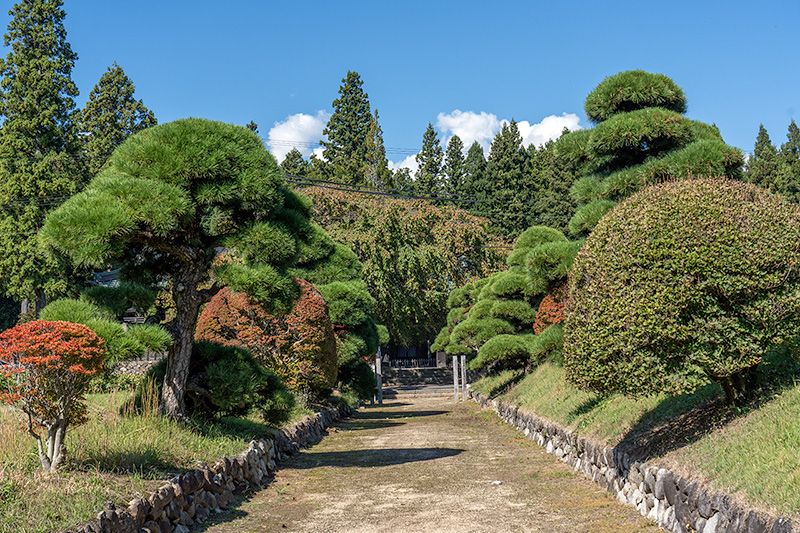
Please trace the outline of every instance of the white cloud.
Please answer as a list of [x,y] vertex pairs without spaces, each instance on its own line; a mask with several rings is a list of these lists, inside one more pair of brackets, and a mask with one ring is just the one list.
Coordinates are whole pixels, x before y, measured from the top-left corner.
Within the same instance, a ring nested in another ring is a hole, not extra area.
[[316,153],[319,146],[319,141],[324,139],[323,130],[330,115],[323,111],[318,111],[316,116],[300,113],[291,115],[281,122],[276,122],[269,131],[267,144],[272,153],[280,163],[292,148],[297,148],[307,158],[312,152]]
[[[477,112],[456,110],[451,113],[440,113],[437,118],[436,128],[444,134],[443,147],[453,135],[459,135],[466,149],[476,141],[484,148],[484,152],[488,155],[492,141],[496,135],[509,120],[503,119],[498,119],[496,115],[484,112]],[[518,121],[518,127],[523,141],[523,145],[527,147],[531,144],[541,146],[549,140],[558,138],[565,127],[572,131],[582,129],[578,115],[570,113],[564,113],[560,116],[552,115],[544,118],[541,122],[531,125],[529,121]]]
[[518,122],[518,127],[523,141],[523,145],[527,147],[532,144],[539,147],[552,139],[557,139],[561,134],[564,128],[574,131],[582,129],[578,115],[570,113],[562,113],[561,116],[552,115],[544,118],[540,123],[531,125],[528,121],[522,121]]
[[416,154],[407,157],[403,160],[398,163],[393,162],[389,160],[389,168],[394,171],[395,171],[401,168],[409,168],[413,177],[418,169],[418,164],[416,160]]
[[501,128],[502,124],[496,115],[484,112],[478,113],[470,111],[463,112],[457,109],[450,113],[438,113],[436,128],[447,137],[443,145],[454,135],[458,135],[466,149],[476,141],[488,152],[492,139]]

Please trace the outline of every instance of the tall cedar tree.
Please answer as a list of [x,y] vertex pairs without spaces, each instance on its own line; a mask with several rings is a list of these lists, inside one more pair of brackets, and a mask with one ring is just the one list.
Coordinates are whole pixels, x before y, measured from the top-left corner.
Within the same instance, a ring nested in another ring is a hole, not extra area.
[[36,235],[47,210],[60,203],[84,184],[87,175],[85,166],[79,157],[80,145],[75,127],[75,98],[79,91],[70,76],[77,57],[67,41],[61,0],[24,0],[14,5],[9,13],[12,17],[3,44],[12,50],[0,64],[3,85],[0,91],[0,114],[4,122],[0,133],[0,250],[0,288],[7,296],[23,301],[22,312],[27,312],[29,299],[35,296],[37,311],[43,307],[47,297],[62,293],[67,287],[69,270],[54,257],[45,256],[37,244]]
[[120,66],[114,63],[102,76],[90,93],[85,107],[80,113],[80,128],[90,174],[94,176],[103,168],[111,154],[125,139],[143,129],[156,125],[157,121],[153,113],[139,100],[134,99],[135,86]]
[[[461,192],[466,195],[482,197],[487,194],[488,188],[486,181],[486,168],[487,164],[482,146],[476,140],[469,148],[464,163],[464,180]],[[482,208],[481,204],[476,204],[478,211]],[[475,213],[480,215],[481,213]]]
[[778,181],[780,185],[780,192],[792,201],[796,203],[800,203],[800,129],[792,118],[788,128],[787,137],[787,142],[781,145],[779,156],[781,167]]
[[334,180],[354,184],[366,184],[365,168],[368,157],[368,141],[372,117],[367,93],[362,90],[363,82],[357,72],[349,71],[343,80],[339,90],[340,97],[333,101],[334,110],[323,132],[328,140],[319,142],[324,147],[323,156],[333,167]]
[[484,205],[488,211],[498,213],[492,217],[497,229],[501,234],[514,238],[529,226],[532,199],[528,190],[525,173],[526,152],[522,146],[522,139],[516,123],[513,119],[510,123],[504,124],[492,142],[487,169],[488,193],[485,197]]
[[570,188],[574,178],[574,174],[567,162],[557,156],[554,148],[555,142],[551,140],[538,149],[533,143],[527,148],[526,169],[525,173],[529,182],[528,187],[528,194],[533,200],[533,214],[529,222],[535,218],[537,224],[546,226],[565,232],[567,228],[567,224],[576,207],[575,203],[570,194]]
[[462,190],[466,174],[465,165],[464,146],[462,141],[458,135],[453,135],[448,142],[446,152],[446,157],[443,169],[445,183],[444,188],[446,193],[454,195],[462,194]]
[[[215,280],[245,292],[277,313],[286,310],[300,293],[296,283],[285,272],[304,254],[303,239],[315,233],[308,220],[309,206],[284,186],[280,168],[259,137],[248,128],[199,119],[185,119],[153,127],[129,138],[113,154],[109,166],[90,182],[89,186],[49,215],[40,234],[41,240],[70,254],[78,263],[92,265],[135,258],[127,263],[138,271],[156,274],[171,285],[176,314],[171,326],[174,342],[170,348],[161,401],[162,412],[175,419],[184,416],[184,397],[199,309],[220,289],[216,281],[209,289],[209,273],[214,264]],[[214,262],[220,248],[224,248],[242,261]]]
[[441,178],[443,155],[443,151],[437,135],[431,123],[429,123],[423,137],[422,151],[415,156],[418,167],[416,174],[415,184],[415,188],[418,192],[431,195],[438,195],[441,191]]
[[368,185],[382,187],[392,186],[391,171],[388,167],[388,161],[386,157],[386,152],[383,139],[383,133],[379,123],[379,116],[377,108],[370,119],[370,123],[367,138],[367,157],[365,171],[365,178]]
[[747,180],[751,183],[772,191],[777,193],[777,185],[776,180],[778,173],[779,164],[777,151],[771,140],[767,131],[763,125],[760,125],[754,148],[754,152],[747,164]]

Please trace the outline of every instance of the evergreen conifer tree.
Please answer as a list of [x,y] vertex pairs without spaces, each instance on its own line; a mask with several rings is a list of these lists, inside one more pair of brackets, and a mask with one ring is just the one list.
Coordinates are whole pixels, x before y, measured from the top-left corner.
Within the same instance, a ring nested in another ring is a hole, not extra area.
[[747,178],[750,182],[763,188],[775,191],[779,165],[776,149],[771,140],[767,131],[763,125],[760,125],[754,148],[753,157],[748,161],[747,168]]
[[780,151],[778,155],[778,159],[780,164],[779,175],[777,179],[779,191],[793,202],[800,203],[800,129],[792,118],[788,128],[787,137],[787,142],[781,145]]
[[307,176],[309,163],[305,161],[301,153],[297,148],[293,148],[290,152],[288,152],[281,164],[281,168],[282,168],[287,177],[296,176]]
[[365,175],[367,184],[374,186],[381,187],[389,186],[391,179],[391,171],[388,167],[388,161],[386,157],[386,152],[383,139],[383,133],[379,123],[379,115],[376,109],[370,120],[367,138],[366,162]]
[[446,158],[444,163],[445,191],[449,194],[462,194],[466,172],[465,167],[464,144],[458,135],[453,135],[448,142],[446,152]]
[[433,195],[438,195],[441,191],[441,176],[443,156],[443,151],[437,135],[431,123],[429,123],[423,136],[423,142],[421,152],[417,154],[415,158],[418,165],[418,169],[416,173],[415,188],[418,192]]
[[120,66],[114,63],[102,76],[90,93],[85,108],[81,111],[79,124],[90,173],[95,176],[103,167],[114,149],[131,135],[157,123],[154,114],[141,101],[134,98],[135,86]]
[[368,139],[373,118],[367,94],[362,88],[363,82],[357,72],[348,71],[339,90],[340,97],[333,101],[334,110],[323,132],[327,137],[327,141],[319,141],[324,148],[323,158],[332,165],[334,178],[338,181],[354,184],[366,184],[365,168],[368,157]]
[[515,237],[529,226],[528,216],[531,206],[531,201],[525,177],[525,167],[526,153],[522,146],[522,140],[516,121],[512,121],[503,125],[501,130],[496,136],[491,145],[487,170],[490,188],[493,192],[487,207],[492,211],[499,213],[494,219],[498,225],[498,229],[503,235]]
[[472,196],[483,196],[486,192],[486,168],[487,164],[482,146],[476,140],[469,148],[464,163],[464,175],[463,190],[464,194]]
[[70,76],[77,57],[67,41],[63,23],[65,16],[61,0],[22,0],[14,5],[9,13],[12,17],[3,44],[11,50],[4,60],[0,60],[0,116],[3,122],[0,132],[0,250],[0,288],[7,296],[23,301],[23,313],[27,312],[29,299],[35,297],[37,311],[44,307],[46,297],[58,295],[67,288],[69,270],[56,258],[43,254],[37,243],[36,233],[41,226],[46,211],[59,204],[83,185],[88,175],[79,154],[80,146],[75,127],[75,98],[79,91]]

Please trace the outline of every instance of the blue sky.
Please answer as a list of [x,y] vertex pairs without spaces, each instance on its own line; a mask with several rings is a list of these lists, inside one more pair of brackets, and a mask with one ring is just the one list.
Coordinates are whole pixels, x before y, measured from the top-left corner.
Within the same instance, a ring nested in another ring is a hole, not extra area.
[[389,158],[397,165],[418,151],[427,123],[436,125],[444,142],[453,133],[488,144],[503,120],[517,119],[527,142],[539,142],[564,128],[589,127],[583,111],[584,98],[602,79],[623,70],[642,69],[667,75],[686,91],[690,118],[717,124],[726,142],[751,152],[760,123],[764,124],[775,144],[783,143],[790,120],[800,121],[800,2],[793,0],[755,2],[703,0],[662,2],[649,1],[451,2],[406,0],[402,2],[305,2],[173,0],[122,2],[103,0],[65,0],[67,37],[79,58],[72,76],[80,89],[79,106],[107,67],[116,61],[136,84],[136,93],[163,123],[190,115],[240,124],[255,120],[260,132],[279,157],[294,143],[307,154],[316,143],[346,71],[359,71],[373,108],[378,108]]

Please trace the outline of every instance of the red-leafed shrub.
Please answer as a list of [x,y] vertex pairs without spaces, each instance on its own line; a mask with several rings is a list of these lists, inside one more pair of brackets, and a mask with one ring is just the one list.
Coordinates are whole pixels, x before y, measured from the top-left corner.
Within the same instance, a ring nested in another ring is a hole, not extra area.
[[539,306],[533,328],[535,334],[539,334],[552,325],[559,324],[563,322],[565,318],[565,306],[568,295],[568,288],[567,284],[563,284],[555,289],[543,298]]
[[337,373],[336,343],[325,300],[313,285],[298,279],[301,289],[301,295],[288,315],[273,315],[265,311],[263,307],[245,294],[226,288],[219,292],[204,309],[199,319],[195,340],[203,340],[246,349],[251,352],[270,369],[282,378],[290,388],[308,396],[314,396],[326,392],[335,384]]
[[[87,411],[84,394],[93,376],[102,370],[105,351],[102,339],[86,326],[67,322],[34,321],[14,327],[0,334],[0,398],[26,415],[28,432],[37,440],[40,459],[45,472],[57,469],[66,457],[64,438],[68,426],[85,423]],[[36,431],[40,427],[47,429],[47,437],[44,441]]]

